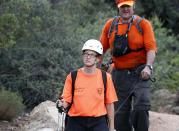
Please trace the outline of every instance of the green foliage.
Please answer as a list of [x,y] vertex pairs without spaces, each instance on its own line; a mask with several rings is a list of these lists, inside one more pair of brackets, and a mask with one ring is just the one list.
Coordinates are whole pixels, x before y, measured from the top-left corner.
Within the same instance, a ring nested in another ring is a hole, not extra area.
[[136,12],[142,16],[147,17],[152,17],[154,13],[155,14],[164,22],[162,26],[166,28],[172,29],[173,30],[175,34],[177,34],[179,33],[178,29],[179,27],[178,23],[179,17],[179,5],[178,0],[167,1],[165,0],[137,0],[136,5]]
[[[160,18],[163,22],[163,27],[168,28],[173,30],[173,33],[178,34],[179,32],[178,30],[179,26],[178,22],[179,20],[179,4],[178,0],[171,0],[173,1],[165,0],[136,0],[135,3],[136,1],[135,7],[136,5],[135,12],[135,13],[146,18],[151,17],[154,15],[152,14],[156,14],[158,18]],[[110,6],[116,9],[117,11],[117,7],[115,1],[116,0],[105,0],[106,4],[107,2],[108,6]]]
[[[102,1],[81,1],[77,0],[71,1],[63,1],[52,3],[47,0],[12,0],[1,5],[0,10],[5,14],[11,13],[16,18],[18,25],[15,33],[12,35],[16,44],[9,46],[8,50],[1,49],[0,59],[4,62],[0,65],[1,69],[0,84],[15,91],[19,91],[23,98],[24,102],[28,108],[33,107],[39,103],[47,99],[54,100],[61,94],[65,79],[68,73],[74,69],[81,67],[82,63],[81,58],[81,48],[83,43],[87,40],[91,38],[99,39],[102,28],[107,19],[105,14],[101,13],[107,6],[101,6]],[[14,23],[9,23],[10,28]],[[96,6],[101,7],[101,9],[97,9]],[[112,15],[110,11],[107,15]],[[8,31],[12,33],[12,30]]]
[[[151,20],[154,30],[156,40],[158,51],[157,58],[155,64],[155,75],[157,79],[157,81],[153,86],[160,88],[168,88],[172,90],[173,91],[177,91],[179,87],[178,73],[179,73],[178,55],[179,47],[177,39],[177,37],[172,34],[171,31],[166,28],[161,28],[162,24],[158,18],[156,17],[158,16],[154,16]],[[171,35],[168,35],[169,34]]]
[[23,112],[25,108],[25,107],[22,103],[22,98],[16,93],[15,93],[8,91],[1,87],[0,92],[0,101],[1,99],[0,104],[0,120],[11,120],[20,114],[23,113]]
[[153,93],[152,94],[151,98],[152,100],[151,102],[152,106],[152,110],[154,111],[158,111],[162,109],[163,107],[163,110],[169,110],[169,108],[172,108],[168,105],[173,105],[174,103],[175,95],[172,95],[172,93],[166,89],[160,89],[162,90],[158,90]]
[[6,13],[8,14],[3,14],[0,18],[0,42],[4,48],[8,48],[12,46],[16,43],[15,40],[15,36],[14,36],[16,32],[16,31],[19,27],[17,19],[14,14]]
[[[81,51],[82,46],[85,41],[92,38],[99,39],[103,26],[108,19],[116,15],[116,4],[114,7],[114,1],[112,2],[108,0],[72,0],[74,1],[67,0],[63,1],[53,0],[9,0],[0,4],[0,44],[2,48],[0,48],[0,85],[12,91],[18,91],[23,98],[23,102],[30,109],[41,102],[49,99],[55,101],[61,93],[63,88],[65,79],[69,72],[82,66]],[[172,32],[165,28],[162,28],[164,22],[161,22],[156,15],[151,20],[154,28],[158,49],[157,60],[155,66],[155,72],[158,82],[152,86],[154,87],[163,88],[169,88],[176,91],[178,86],[177,78],[178,76],[177,70],[179,65],[177,52],[179,51],[177,37],[172,34]],[[141,12],[145,12],[145,8],[141,7],[141,8],[135,8],[141,10]],[[108,61],[106,56],[104,61]],[[140,3],[141,6],[145,3]]]
[[[1,5],[0,10],[3,12],[11,12],[21,26],[16,31],[16,32],[12,38],[16,38],[16,44],[10,48],[6,51],[2,49],[1,50],[0,58],[8,65],[8,68],[1,64],[1,69],[0,83],[7,88],[10,88],[15,91],[19,91],[24,99],[24,103],[29,107],[32,107],[43,101],[47,99],[51,99],[52,100],[56,99],[59,95],[63,86],[66,75],[73,69],[77,67],[81,61],[79,60],[80,53],[78,49],[79,41],[74,41],[76,36],[74,33],[74,27],[70,28],[69,26],[73,21],[69,18],[73,17],[66,18],[67,15],[62,12],[66,8],[62,6],[56,10],[51,8],[51,4],[47,0],[40,1],[42,0],[14,0],[4,4],[6,5]],[[14,10],[8,10],[12,5]],[[9,23],[9,26],[13,25],[13,23]],[[64,22],[65,19],[68,22]]]

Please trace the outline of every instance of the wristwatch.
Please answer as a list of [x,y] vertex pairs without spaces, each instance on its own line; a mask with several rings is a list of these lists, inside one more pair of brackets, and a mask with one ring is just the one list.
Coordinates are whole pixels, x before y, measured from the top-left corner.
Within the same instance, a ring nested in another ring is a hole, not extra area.
[[147,65],[145,66],[150,67],[148,68],[152,71],[153,70],[153,66],[151,65]]

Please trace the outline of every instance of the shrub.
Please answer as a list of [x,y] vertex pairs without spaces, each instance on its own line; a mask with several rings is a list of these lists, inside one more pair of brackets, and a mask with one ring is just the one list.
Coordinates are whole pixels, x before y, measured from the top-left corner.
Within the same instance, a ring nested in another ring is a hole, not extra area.
[[8,91],[3,88],[1,88],[0,91],[0,120],[11,120],[20,114],[24,111],[25,107],[22,103],[22,98],[16,93]]

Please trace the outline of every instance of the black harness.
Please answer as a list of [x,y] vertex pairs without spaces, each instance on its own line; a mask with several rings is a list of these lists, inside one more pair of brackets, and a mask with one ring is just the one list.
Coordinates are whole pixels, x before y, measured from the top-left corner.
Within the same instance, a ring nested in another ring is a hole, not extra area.
[[115,36],[113,46],[113,50],[111,51],[111,55],[115,57],[123,56],[124,55],[128,54],[132,52],[137,52],[143,49],[144,49],[144,47],[135,49],[131,49],[128,42],[128,34],[131,28],[133,21],[134,18],[132,18],[132,19],[129,23],[126,33],[121,35],[117,35],[118,29],[118,25],[119,25],[118,23],[120,18],[118,18],[117,23],[115,27]]

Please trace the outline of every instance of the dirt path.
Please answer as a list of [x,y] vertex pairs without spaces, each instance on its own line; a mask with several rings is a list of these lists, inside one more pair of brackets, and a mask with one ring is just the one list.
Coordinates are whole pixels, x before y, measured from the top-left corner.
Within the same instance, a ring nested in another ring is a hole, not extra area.
[[[179,131],[179,115],[175,115],[160,113],[154,112],[150,112],[150,127],[149,131]],[[22,116],[21,116],[16,119],[12,122],[4,121],[0,121],[0,131],[23,131],[22,129],[23,125],[27,124],[28,122],[29,124],[29,115],[27,114]]]
[[154,112],[150,112],[150,127],[149,131],[179,131],[179,115],[175,115],[160,113]]
[[0,121],[0,131],[23,131],[21,130],[23,126],[23,125],[27,124],[29,121],[28,117],[29,119],[29,114],[27,113],[23,114],[25,115],[20,116],[12,121],[11,122],[5,121]]

